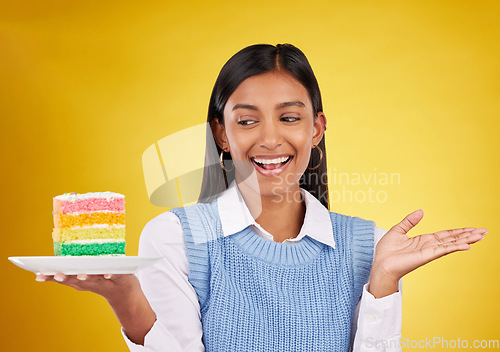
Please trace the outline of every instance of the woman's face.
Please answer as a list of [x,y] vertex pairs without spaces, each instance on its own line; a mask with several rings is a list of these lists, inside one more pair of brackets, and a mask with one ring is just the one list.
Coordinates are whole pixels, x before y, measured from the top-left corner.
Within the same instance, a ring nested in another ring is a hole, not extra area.
[[[236,181],[239,183],[248,179],[257,180],[259,193],[263,196],[281,195],[286,192],[298,191],[300,178],[308,166],[311,150],[314,145],[318,144],[323,136],[326,120],[321,111],[315,119],[311,100],[307,91],[293,76],[287,73],[274,71],[251,77],[242,82],[229,98],[224,109],[224,126],[218,124],[216,134],[220,146],[226,151],[228,148],[236,168]],[[252,181],[254,190],[257,185]]]

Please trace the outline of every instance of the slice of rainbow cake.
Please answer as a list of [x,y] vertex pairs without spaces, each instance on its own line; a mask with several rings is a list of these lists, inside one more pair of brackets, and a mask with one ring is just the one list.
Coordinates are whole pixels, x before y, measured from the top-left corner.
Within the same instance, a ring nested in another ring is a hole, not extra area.
[[111,255],[125,255],[125,204],[124,195],[112,192],[95,192],[79,194],[73,192],[53,197],[53,205],[54,227],[52,235],[54,246],[54,252],[56,256],[88,256]]

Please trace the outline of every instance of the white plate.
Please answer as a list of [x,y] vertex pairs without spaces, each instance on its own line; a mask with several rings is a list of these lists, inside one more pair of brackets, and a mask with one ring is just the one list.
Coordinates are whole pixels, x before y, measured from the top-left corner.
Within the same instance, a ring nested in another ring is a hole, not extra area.
[[57,273],[62,273],[67,275],[88,274],[131,274],[148,266],[163,258],[161,257],[115,256],[26,256],[24,257],[9,257],[8,259],[16,265],[24,269],[38,274],[53,275]]

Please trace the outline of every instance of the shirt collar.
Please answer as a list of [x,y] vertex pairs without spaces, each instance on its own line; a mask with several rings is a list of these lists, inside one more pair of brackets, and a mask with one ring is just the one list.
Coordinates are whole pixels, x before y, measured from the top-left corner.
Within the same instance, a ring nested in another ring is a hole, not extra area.
[[[234,179],[229,186],[218,198],[217,203],[224,237],[237,233],[249,226],[257,224],[250,213],[238,188]],[[299,236],[303,233],[318,241],[335,248],[332,225],[329,210],[316,198],[307,191],[301,188],[300,191],[305,200],[306,211],[303,225],[300,232]]]

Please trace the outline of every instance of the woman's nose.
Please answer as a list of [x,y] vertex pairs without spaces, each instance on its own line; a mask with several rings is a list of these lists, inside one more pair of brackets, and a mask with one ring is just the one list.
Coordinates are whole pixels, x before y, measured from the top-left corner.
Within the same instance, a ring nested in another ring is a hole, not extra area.
[[262,126],[261,135],[260,145],[269,149],[274,149],[280,146],[283,142],[283,137],[281,132],[280,127],[273,123],[267,123]]

